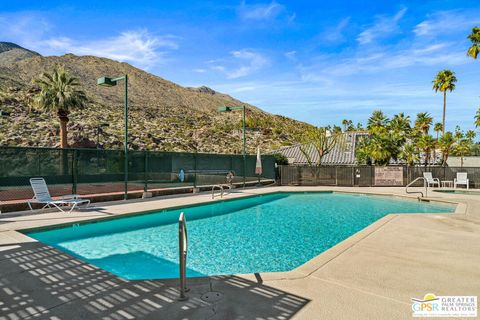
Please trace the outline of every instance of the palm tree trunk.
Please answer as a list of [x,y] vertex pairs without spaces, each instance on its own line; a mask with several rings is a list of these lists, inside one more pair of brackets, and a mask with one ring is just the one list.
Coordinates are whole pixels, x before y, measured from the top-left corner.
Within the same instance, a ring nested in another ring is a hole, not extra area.
[[442,121],[442,136],[445,132],[445,123],[446,107],[446,91],[442,92],[444,93],[443,110]]
[[68,120],[64,119],[65,118],[60,118],[60,130],[61,144],[61,148],[68,148],[67,131],[67,126]]

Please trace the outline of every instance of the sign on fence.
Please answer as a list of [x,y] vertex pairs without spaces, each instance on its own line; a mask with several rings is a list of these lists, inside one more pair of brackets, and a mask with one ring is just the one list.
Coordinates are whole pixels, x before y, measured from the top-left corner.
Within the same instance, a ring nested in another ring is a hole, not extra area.
[[395,167],[375,167],[375,186],[403,186],[403,167]]

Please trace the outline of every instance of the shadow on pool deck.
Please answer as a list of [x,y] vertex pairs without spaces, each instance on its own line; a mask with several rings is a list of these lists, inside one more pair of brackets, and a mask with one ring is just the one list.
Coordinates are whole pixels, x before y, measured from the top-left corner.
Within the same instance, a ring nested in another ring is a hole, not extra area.
[[[62,252],[38,242],[0,246],[0,319],[19,319],[23,318],[50,319],[167,319],[290,319],[311,300],[234,276],[205,277],[189,279],[189,301],[177,301],[178,293],[178,283],[177,279],[163,280],[127,281],[72,257]],[[213,303],[201,299],[202,294],[211,291],[217,291],[223,294],[223,299]]]

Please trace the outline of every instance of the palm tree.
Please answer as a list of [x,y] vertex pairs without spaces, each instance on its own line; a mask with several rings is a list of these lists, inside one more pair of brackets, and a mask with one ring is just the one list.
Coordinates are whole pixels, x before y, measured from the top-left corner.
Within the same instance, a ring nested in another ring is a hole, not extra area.
[[480,106],[475,116],[475,121],[474,123],[477,128],[480,127]]
[[466,139],[461,139],[456,145],[452,151],[455,156],[459,156],[461,161],[461,168],[463,168],[464,160],[466,156],[470,155],[471,151],[471,148],[472,144]]
[[356,127],[353,128],[357,131],[364,131],[364,129],[362,123],[358,122],[356,126]]
[[441,123],[435,123],[434,128],[435,133],[436,131],[436,139],[437,141],[439,137],[439,133],[443,130],[443,127]]
[[342,128],[340,126],[334,125],[333,126],[333,127],[328,126],[327,129],[329,131],[333,134],[341,134],[342,132]]
[[434,128],[435,133],[436,131],[436,146],[433,151],[433,156],[435,164],[437,158],[436,153],[438,145],[439,138],[439,134],[442,130],[442,126],[443,127],[441,123],[435,123]]
[[374,127],[383,127],[387,125],[389,121],[389,120],[384,114],[381,110],[374,110],[371,115],[367,122],[367,129],[371,129]]
[[456,144],[452,151],[453,154],[460,157],[461,161],[461,166],[463,169],[464,159],[465,157],[471,154],[473,139],[474,139],[476,134],[473,130],[469,130],[464,134],[459,128],[456,133],[456,138],[458,139]]
[[413,144],[409,143],[404,145],[403,149],[400,154],[401,158],[406,161],[408,166],[413,166],[419,159],[417,151],[417,149]]
[[430,162],[431,157],[432,153],[432,150],[434,150],[436,146],[436,143],[432,136],[425,134],[420,139],[417,144],[418,147],[423,151],[425,159],[425,166],[427,166]]
[[353,124],[352,120],[344,119],[343,121],[342,119],[342,124],[344,128],[344,132],[345,132],[349,131],[354,130]]
[[464,137],[464,135],[463,131],[460,127],[460,126],[457,125],[455,129],[454,136],[454,137],[457,141],[457,142]]
[[467,130],[466,135],[465,133],[465,138],[469,140],[469,141],[473,143],[473,140],[476,136],[476,134],[474,130]]
[[76,78],[69,75],[63,67],[59,67],[54,69],[52,73],[43,73],[39,78],[34,81],[39,86],[41,90],[35,98],[35,102],[36,106],[48,112],[55,112],[59,119],[60,123],[61,148],[68,148],[67,131],[67,124],[69,121],[69,115],[71,110],[77,108],[82,108],[86,105],[87,99],[85,92],[79,89],[80,84]]
[[439,147],[442,153],[442,160],[443,166],[445,166],[447,162],[449,155],[452,151],[454,145],[456,141],[452,133],[450,132],[446,132],[440,137],[439,142]]
[[400,132],[404,132],[402,133],[407,134],[411,131],[410,121],[410,117],[409,116],[405,116],[403,112],[394,116],[390,122],[390,126],[391,128]]
[[439,72],[438,73],[435,78],[432,82],[433,84],[433,88],[435,92],[442,91],[444,96],[443,103],[442,126],[442,135],[445,131],[445,125],[446,103],[446,95],[447,91],[452,92],[455,88],[455,83],[457,82],[457,78],[455,77],[455,73],[450,70],[446,69]]
[[415,127],[419,130],[425,135],[427,135],[430,127],[433,121],[433,118],[426,112],[421,112],[423,113],[418,113],[415,122]]
[[369,139],[364,136],[359,136],[359,139],[356,145],[355,156],[359,164],[371,165],[372,163],[371,154],[370,139]]
[[471,33],[467,38],[472,42],[472,46],[468,49],[467,53],[467,57],[468,55],[474,59],[476,59],[480,51],[480,27],[473,27]]

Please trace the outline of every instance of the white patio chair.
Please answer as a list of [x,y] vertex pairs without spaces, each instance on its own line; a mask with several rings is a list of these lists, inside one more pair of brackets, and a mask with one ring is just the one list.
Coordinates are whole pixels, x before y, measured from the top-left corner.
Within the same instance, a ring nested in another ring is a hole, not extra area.
[[454,188],[457,188],[457,185],[465,185],[468,190],[469,188],[469,180],[466,172],[457,172],[456,177],[454,180]]
[[28,202],[29,209],[33,211],[31,204],[34,203],[45,204],[42,209],[54,207],[62,212],[66,212],[60,207],[65,206],[70,206],[70,210],[67,212],[72,212],[75,208],[84,203],[86,207],[90,204],[90,200],[86,199],[82,199],[77,195],[69,195],[61,197],[61,199],[57,200],[52,199],[45,181],[43,178],[31,178],[30,183],[34,193],[34,198],[29,201]]
[[440,186],[440,180],[437,178],[433,178],[432,173],[430,172],[425,172],[424,171],[423,176],[426,180],[427,185],[429,188],[432,184],[433,186],[437,185],[439,188]]

